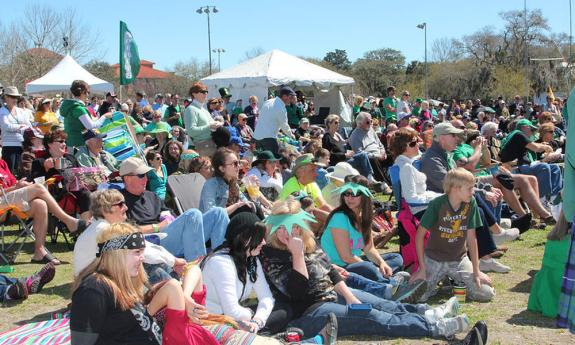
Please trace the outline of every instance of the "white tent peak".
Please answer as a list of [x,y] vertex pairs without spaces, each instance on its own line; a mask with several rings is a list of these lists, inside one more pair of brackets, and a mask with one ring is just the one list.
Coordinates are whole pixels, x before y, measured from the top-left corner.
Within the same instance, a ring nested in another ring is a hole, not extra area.
[[322,89],[326,89],[335,86],[355,84],[353,78],[345,76],[297,57],[284,52],[280,50],[275,49],[217,73],[211,75],[201,80],[218,81],[218,84],[223,85],[228,84],[230,79],[234,79],[243,78],[247,85],[264,83],[273,85],[292,84],[296,86],[315,86]]
[[104,94],[114,90],[113,84],[96,77],[86,70],[69,55],[66,55],[61,61],[42,77],[31,82],[26,85],[26,90],[27,94],[57,92],[64,92],[69,91],[71,85],[74,80],[83,80],[89,85],[92,93]]

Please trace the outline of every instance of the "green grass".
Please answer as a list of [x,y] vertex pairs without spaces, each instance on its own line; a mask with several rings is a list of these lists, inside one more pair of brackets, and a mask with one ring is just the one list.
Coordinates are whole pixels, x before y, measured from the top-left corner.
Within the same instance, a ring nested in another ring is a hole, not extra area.
[[[508,244],[510,251],[500,260],[513,268],[510,274],[491,274],[497,294],[493,301],[489,303],[470,302],[463,305],[462,312],[467,313],[473,323],[482,319],[489,323],[489,344],[575,344],[575,337],[566,330],[555,328],[555,320],[544,317],[540,314],[527,311],[526,307],[533,276],[540,267],[545,244],[547,231],[532,230],[522,235],[520,240]],[[0,332],[28,322],[48,320],[53,312],[57,312],[66,308],[70,301],[70,286],[72,282],[72,254],[61,239],[56,245],[48,243],[48,248],[60,259],[69,263],[58,266],[54,280],[46,286],[40,294],[30,296],[27,301],[2,303],[0,315]],[[341,339],[341,344],[443,344],[447,342],[435,339],[386,339],[379,337],[354,336]],[[14,277],[29,275],[37,270],[42,266],[29,263],[32,253],[32,243],[27,243],[14,266],[16,271],[7,275]],[[444,291],[432,299],[431,304],[441,303],[451,297],[450,291]],[[397,241],[391,241],[388,251],[398,251]]]

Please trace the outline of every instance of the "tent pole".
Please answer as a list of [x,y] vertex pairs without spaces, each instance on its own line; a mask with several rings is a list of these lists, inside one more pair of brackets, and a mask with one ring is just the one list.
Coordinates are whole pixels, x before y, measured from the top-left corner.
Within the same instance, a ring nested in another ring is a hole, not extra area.
[[120,85],[119,88],[119,93],[120,97],[119,99],[121,104],[122,100],[122,85]]

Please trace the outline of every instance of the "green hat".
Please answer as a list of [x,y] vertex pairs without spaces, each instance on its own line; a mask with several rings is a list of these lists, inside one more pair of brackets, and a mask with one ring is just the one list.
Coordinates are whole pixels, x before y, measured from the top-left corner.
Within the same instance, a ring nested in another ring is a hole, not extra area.
[[231,93],[230,93],[228,88],[223,87],[218,89],[219,93],[220,94],[222,98],[230,97],[230,98],[232,97]]
[[278,159],[272,152],[268,150],[265,150],[258,153],[256,159],[252,164],[252,166],[256,166],[257,165],[263,161],[279,161],[279,157]]
[[424,100],[422,98],[416,98],[416,103],[420,103]]
[[313,154],[309,153],[308,154],[304,154],[300,156],[296,159],[294,168],[293,169],[293,174],[295,175],[298,169],[304,166],[309,164],[313,164],[317,166],[324,167],[324,164],[318,162],[315,158]]
[[522,119],[517,122],[516,127],[518,129],[520,129],[520,127],[527,126],[531,127],[531,129],[535,130],[539,129],[537,127],[533,125],[533,124],[530,120],[526,119]]
[[168,134],[168,138],[171,138],[171,126],[165,122],[161,122],[155,123],[156,122],[152,122],[146,127],[145,131],[151,134],[164,133],[164,132]]

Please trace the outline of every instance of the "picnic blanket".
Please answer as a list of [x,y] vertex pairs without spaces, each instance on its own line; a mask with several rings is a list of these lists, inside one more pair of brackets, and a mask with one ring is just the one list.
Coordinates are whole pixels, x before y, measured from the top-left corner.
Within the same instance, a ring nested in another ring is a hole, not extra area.
[[71,344],[71,341],[69,325],[69,319],[57,319],[48,321],[30,323],[16,328],[0,334],[0,345],[67,345]]

